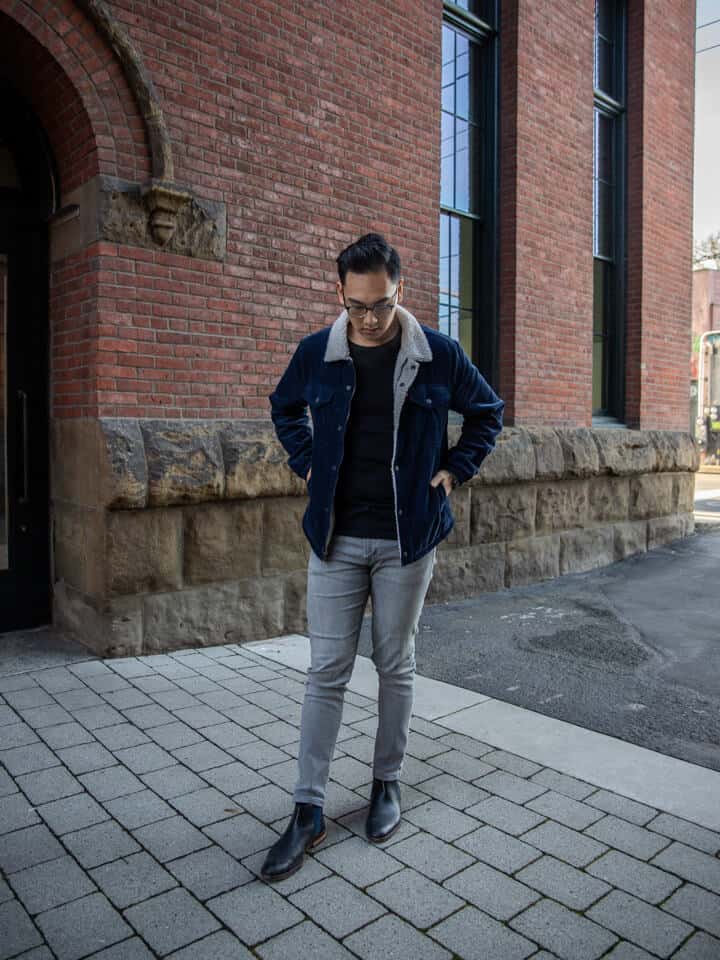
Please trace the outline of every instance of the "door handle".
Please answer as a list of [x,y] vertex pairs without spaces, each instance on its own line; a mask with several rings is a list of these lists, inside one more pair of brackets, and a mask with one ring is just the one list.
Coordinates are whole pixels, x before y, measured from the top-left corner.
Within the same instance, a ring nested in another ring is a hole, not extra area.
[[18,390],[18,398],[20,402],[20,408],[22,415],[21,440],[22,457],[21,470],[22,484],[21,486],[22,492],[18,499],[19,504],[28,504],[30,499],[29,492],[29,443],[28,420],[28,396],[26,391],[22,390]]

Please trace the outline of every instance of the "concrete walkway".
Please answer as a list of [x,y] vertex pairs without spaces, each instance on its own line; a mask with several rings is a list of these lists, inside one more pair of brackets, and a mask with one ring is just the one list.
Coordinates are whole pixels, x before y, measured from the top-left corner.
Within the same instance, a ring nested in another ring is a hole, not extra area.
[[359,657],[346,706],[327,797],[328,837],[298,874],[272,887],[258,880],[256,871],[290,814],[308,643],[302,636],[111,662],[67,656],[63,665],[6,660],[0,680],[0,957],[125,960],[166,956],[187,960],[328,958],[504,960],[508,958],[641,960],[648,957],[713,960],[720,958],[720,774],[460,688],[417,677],[416,711],[402,782],[404,825],[382,849],[368,844],[363,835],[376,716],[373,665]]

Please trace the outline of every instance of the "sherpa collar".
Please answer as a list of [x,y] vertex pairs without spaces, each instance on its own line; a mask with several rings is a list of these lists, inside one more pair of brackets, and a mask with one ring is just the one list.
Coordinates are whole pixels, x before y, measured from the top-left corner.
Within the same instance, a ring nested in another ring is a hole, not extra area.
[[[432,360],[432,352],[425,334],[421,326],[414,316],[402,306],[397,305],[397,315],[401,328],[401,351],[416,360],[427,362]],[[348,358],[350,355],[347,334],[348,315],[344,308],[331,327],[324,357],[326,363]]]

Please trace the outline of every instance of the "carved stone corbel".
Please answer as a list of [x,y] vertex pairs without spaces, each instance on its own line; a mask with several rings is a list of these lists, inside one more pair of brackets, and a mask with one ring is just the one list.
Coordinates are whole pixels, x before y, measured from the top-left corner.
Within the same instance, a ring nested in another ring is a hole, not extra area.
[[141,194],[149,213],[151,233],[156,242],[162,246],[166,245],[175,232],[177,225],[177,220],[180,209],[192,199],[192,195],[175,184],[158,180],[152,179],[142,186]]

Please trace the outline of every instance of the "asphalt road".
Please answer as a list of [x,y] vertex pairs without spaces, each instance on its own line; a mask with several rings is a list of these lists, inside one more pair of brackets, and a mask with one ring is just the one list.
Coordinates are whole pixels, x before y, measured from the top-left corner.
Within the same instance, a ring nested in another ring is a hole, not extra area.
[[[514,704],[720,771],[720,488],[718,474],[698,487],[698,496],[712,499],[696,501],[696,534],[598,570],[461,601],[425,606],[416,645],[417,673],[462,686]],[[370,656],[369,625],[365,622],[359,652]]]

